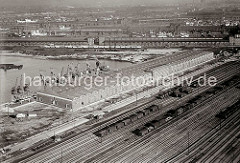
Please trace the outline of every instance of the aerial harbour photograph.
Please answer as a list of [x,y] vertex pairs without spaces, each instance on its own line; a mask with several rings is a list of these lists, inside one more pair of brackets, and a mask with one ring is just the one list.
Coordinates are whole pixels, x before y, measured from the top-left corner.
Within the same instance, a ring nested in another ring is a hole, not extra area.
[[240,0],[99,0],[0,0],[0,163],[240,163]]

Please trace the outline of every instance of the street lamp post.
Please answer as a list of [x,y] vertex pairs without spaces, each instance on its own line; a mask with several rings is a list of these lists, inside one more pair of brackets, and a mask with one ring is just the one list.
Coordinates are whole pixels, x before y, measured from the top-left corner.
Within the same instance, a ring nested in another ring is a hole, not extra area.
[[137,101],[137,92],[135,91],[136,104],[137,105],[138,104]]
[[188,156],[190,152],[189,148],[190,146],[189,137],[189,130],[187,134],[188,140],[188,148],[187,146],[188,150]]

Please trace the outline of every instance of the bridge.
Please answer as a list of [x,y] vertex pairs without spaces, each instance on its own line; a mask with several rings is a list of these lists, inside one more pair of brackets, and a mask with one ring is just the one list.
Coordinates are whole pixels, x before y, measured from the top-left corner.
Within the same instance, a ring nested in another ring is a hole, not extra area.
[[0,46],[37,46],[50,45],[54,44],[55,45],[86,45],[88,44],[87,39],[83,38],[77,38],[59,37],[41,37],[39,38],[6,38],[1,38],[0,41]]
[[173,48],[184,47],[226,47],[233,46],[228,39],[218,38],[187,38],[189,37],[183,38],[166,38],[162,37],[152,38],[118,38],[102,37],[91,39],[96,41],[89,41],[89,38],[61,37],[42,37],[40,38],[11,38],[3,39],[5,38],[0,39],[0,47],[27,46],[39,46],[45,48],[80,48],[87,49],[91,48],[94,49],[97,47],[105,49],[124,49],[124,47],[129,47],[126,49],[129,49],[137,47],[137,50],[139,47],[144,48],[168,48],[175,47]]
[[189,38],[187,37],[183,38],[181,37],[177,38],[171,37],[173,38],[157,37],[155,38],[107,38],[101,43],[104,45],[127,45],[132,44],[139,45],[143,47],[149,48],[153,48],[172,47],[224,47],[229,46],[229,40],[221,38]]

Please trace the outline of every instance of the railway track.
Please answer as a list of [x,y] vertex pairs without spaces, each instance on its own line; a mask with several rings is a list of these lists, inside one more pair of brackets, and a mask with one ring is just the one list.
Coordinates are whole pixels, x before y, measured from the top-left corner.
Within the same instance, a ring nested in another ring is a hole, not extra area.
[[[69,148],[63,148],[67,150],[65,151],[66,153],[68,149],[71,149],[71,145],[74,144],[77,142],[75,141],[81,138],[80,144],[84,142],[87,144],[88,143],[92,144],[91,140],[95,140],[96,138],[96,137],[88,133],[91,133],[98,130],[100,128],[108,125],[109,124],[113,123],[119,120],[119,119],[124,118],[124,116],[120,116],[121,118],[117,119],[113,119],[111,120],[107,123],[98,127],[91,129],[84,133],[77,136],[62,143],[54,147],[54,152],[55,153],[51,152],[52,148],[48,150],[47,150],[40,154],[36,154],[34,157],[40,156],[44,154],[42,153],[47,153],[51,155],[51,159],[54,156],[58,156],[62,154],[59,154],[64,152],[61,149],[61,146],[68,145],[67,146]],[[147,107],[148,106],[155,102],[155,103],[159,104],[163,102],[166,102],[166,100],[156,100],[152,102],[149,103],[151,104],[145,104],[139,108],[138,109],[140,110]],[[134,112],[136,112],[136,109],[125,114],[125,117],[133,113]],[[169,99],[168,98],[169,102],[173,102],[174,99]],[[32,157],[29,158],[22,162],[24,162],[29,160],[30,161]],[[234,68],[234,65],[232,68],[230,64],[229,66],[228,69]],[[117,138],[120,135],[116,135]],[[83,134],[86,134],[84,137]],[[59,150],[56,149],[60,148]],[[125,133],[121,134],[124,135],[124,134]],[[114,138],[113,138],[114,140],[116,139]],[[217,69],[216,71],[218,72]],[[99,144],[98,140],[97,141]],[[92,147],[95,145],[91,146]],[[40,157],[39,159],[41,160]],[[70,143],[72,142],[72,144]],[[57,152],[55,151],[57,150]],[[36,159],[35,161],[37,161]]]
[[[96,153],[98,152],[93,152]],[[102,149],[101,148],[101,150],[102,150]],[[81,160],[80,159],[80,161],[81,161]]]
[[[212,163],[213,162],[217,162],[218,158],[220,158],[227,150],[231,150],[230,149],[229,147],[232,145],[236,135],[240,134],[240,123],[237,123],[239,124],[234,126],[234,127],[223,128],[226,130],[220,131],[219,132],[220,135],[218,135],[211,140],[214,140],[209,143],[210,144],[205,143],[207,144],[201,148],[203,148],[202,153],[204,153],[204,155],[202,155],[202,158],[197,158],[202,162],[208,162]],[[221,154],[221,149],[225,149],[225,152],[224,150]],[[231,122],[233,123],[232,125],[236,123],[237,122]],[[239,114],[240,112],[238,112],[238,116]]]
[[[86,155],[85,155],[79,160],[78,161],[83,162],[84,161],[89,162],[89,160],[83,160],[86,159],[91,156],[91,157],[95,155],[97,153],[98,153],[99,150],[100,152],[106,150],[102,148],[100,150],[98,145],[96,148],[98,149],[98,151],[94,151],[93,153]],[[118,143],[114,146],[118,146],[119,144]],[[116,142],[113,142],[109,144],[113,144]],[[70,158],[70,161],[75,161],[77,160],[71,160]],[[109,138],[107,138],[108,140],[109,142]],[[121,147],[120,146],[120,148],[121,148]],[[110,149],[111,149],[111,148],[110,147]],[[74,155],[73,156],[74,158]],[[78,156],[79,156],[79,155],[78,154]]]
[[121,148],[120,146],[119,148]]
[[[119,151],[113,156],[112,157],[109,153],[110,158],[109,159],[99,160],[94,160],[94,162],[113,162],[117,161],[128,162],[146,162],[148,161],[143,159],[139,160],[139,156],[140,158],[141,156],[141,151],[143,155],[144,154],[142,157],[146,157],[144,158],[147,159],[149,158],[149,155],[145,155],[146,149],[141,148],[150,142],[150,141],[149,137],[153,143],[148,145],[147,147],[157,146],[161,144],[163,145],[170,139],[175,135],[175,139],[173,140],[177,140],[179,135],[180,134],[186,129],[185,127],[189,125],[187,124],[191,124],[190,121],[186,121],[186,120],[182,122],[181,121],[178,128],[182,128],[183,129],[177,132],[178,133],[170,134],[172,133],[171,131],[175,129],[174,125],[170,125],[169,127],[164,130],[159,129],[159,130],[152,134],[148,135],[146,135],[148,136],[141,139],[140,139],[129,147],[130,151],[125,148],[121,148],[122,150],[123,151]],[[163,132],[159,135],[155,135],[154,137],[154,134],[159,132],[159,131]],[[124,153],[128,156],[125,156],[128,158],[124,159],[123,160]],[[154,149],[150,149],[152,150],[149,150],[149,154],[153,152],[151,151],[154,151]],[[169,144],[167,143],[168,144],[167,146],[171,145],[172,143]],[[164,131],[166,130],[167,132],[165,133]],[[160,137],[160,136],[161,135],[161,139],[158,138]],[[160,140],[158,142],[157,139],[158,139]],[[203,115],[206,116],[207,114]],[[199,111],[202,112],[204,111]],[[152,140],[154,139],[155,141]],[[118,155],[117,157],[115,156]]]
[[[101,124],[101,127],[99,128],[103,128],[110,124],[117,122],[117,121],[127,117],[129,115],[135,112],[143,109],[143,107],[142,106],[146,105],[144,104],[140,106],[136,107],[125,113],[125,117],[123,113],[120,117],[118,116],[112,118],[101,122],[97,124],[96,125],[96,126],[100,124]],[[210,70],[210,73],[206,75],[208,76],[206,77],[213,75],[214,73],[218,73],[225,70],[226,69],[217,69],[215,68],[214,70]],[[151,98],[149,102],[146,104],[148,104],[147,107],[151,106],[152,105],[157,101],[158,101],[160,100],[156,100],[155,97],[153,98]],[[226,67],[224,68],[227,68],[229,66],[233,68],[236,66],[232,65],[230,64],[232,63],[227,63]],[[115,119],[115,121],[113,121],[111,120]]]
[[[202,137],[192,145],[190,150],[191,152],[187,157],[184,152],[182,152],[178,154],[168,158],[162,162],[187,162],[187,160],[190,160],[195,157],[199,155],[199,153],[201,153],[204,148],[208,146],[212,141],[212,140],[217,139],[217,138],[219,135],[219,133],[214,130],[215,128],[208,133]],[[219,122],[213,125],[217,126],[218,125],[219,127]],[[231,120],[225,120],[227,121],[223,123],[227,123]],[[224,126],[223,124],[222,126]]]
[[[83,153],[80,154],[84,154],[84,151],[86,151],[86,149],[85,148],[90,149],[94,147],[99,144],[99,138],[92,134],[86,134],[88,135],[84,135],[81,139],[81,141],[77,141],[71,142],[68,143],[68,147],[71,147],[66,149],[65,149],[61,152],[68,152],[69,155],[74,157],[75,153],[69,153],[70,152],[67,150],[72,149],[74,151],[76,148],[75,152],[79,153],[79,152],[83,152]],[[114,136],[114,134],[109,137],[104,138],[104,139],[108,139],[108,142],[111,138],[111,140],[116,140],[117,141],[128,132],[127,130],[125,134],[125,132],[120,134],[118,134]],[[82,149],[77,149],[80,145],[81,147],[83,144],[84,146],[85,147],[81,150]],[[105,141],[104,143],[102,143],[98,146],[103,146],[107,143]],[[52,152],[52,159],[55,155],[54,152],[53,154]],[[110,141],[109,145],[110,144],[114,142],[113,141]],[[57,155],[56,153],[56,156],[59,156],[59,151]],[[88,142],[89,145],[87,146],[85,146]],[[142,122],[143,123],[146,121]],[[58,147],[60,148],[62,147]],[[58,149],[60,150],[62,149]],[[57,160],[57,157],[56,158]]]
[[[217,160],[215,159],[221,156],[218,153],[214,160],[209,159],[216,154],[218,150],[223,146],[220,145],[223,145],[229,141],[237,134],[239,134],[240,131],[239,110],[237,114],[234,114],[234,117],[233,117],[224,123],[223,126],[222,130],[218,130],[218,132],[216,132],[207,139],[205,141],[201,146],[200,144],[200,150],[196,151],[188,156],[187,158],[183,159],[178,159],[174,161],[173,161],[173,160],[167,162],[175,162],[176,161],[181,162],[197,162],[195,161],[202,162],[214,162]],[[203,158],[204,155],[208,155],[204,157]]]
[[[188,139],[189,146],[193,145],[196,142],[203,136],[204,136],[203,133],[207,133],[207,132],[212,129],[207,127],[203,124],[208,120],[212,120],[215,125],[214,129],[213,127],[213,133],[215,130],[215,132],[217,131],[215,127],[218,126],[217,122],[218,120],[213,116],[217,113],[218,109],[219,108],[224,107],[222,106],[226,107],[234,101],[228,100],[230,101],[225,101],[225,102],[218,105],[216,105],[216,107],[211,108],[214,109],[212,113],[211,111],[208,116],[206,114],[205,117],[205,121],[201,121],[201,123],[197,123],[198,127],[199,126],[197,130],[191,130],[193,128],[190,128],[190,130],[191,134],[189,140]],[[187,138],[186,136],[182,141],[179,141],[174,144],[174,146],[169,146],[169,150],[165,154],[160,154],[154,157],[154,158],[148,161],[153,162],[166,162],[165,160],[166,158],[170,158],[174,153],[179,153],[183,152],[183,156],[185,153],[185,155],[193,149],[191,148],[187,148],[187,143],[185,147],[182,147],[179,151],[181,152],[174,152],[172,149],[180,148],[177,146],[180,146],[184,141],[187,142]],[[193,124],[192,127],[196,127],[197,126]],[[219,102],[217,101],[219,100],[215,101],[215,104]],[[176,162],[179,162],[179,160],[176,160]],[[184,160],[183,162],[185,162]]]
[[[240,134],[240,122],[238,121],[239,122],[236,126],[235,124],[235,128],[230,128],[232,129],[228,132],[225,132],[224,136],[222,136],[220,140],[214,143],[215,146],[211,149],[208,150],[212,152],[206,154],[207,156],[200,159],[199,161],[212,163],[217,162],[218,162],[222,155],[228,151],[232,150],[231,149],[231,145],[233,145],[233,142],[235,138],[235,135]],[[218,152],[222,150],[224,151],[220,152]],[[225,147],[229,147],[230,148],[225,148]],[[230,159],[229,163],[231,161]],[[228,146],[229,144],[230,146]]]

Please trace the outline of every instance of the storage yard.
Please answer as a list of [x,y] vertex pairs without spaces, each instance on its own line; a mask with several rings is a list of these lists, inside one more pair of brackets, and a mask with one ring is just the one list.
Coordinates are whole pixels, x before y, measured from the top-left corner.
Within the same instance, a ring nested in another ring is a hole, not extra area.
[[27,138],[33,135],[43,131],[59,123],[60,118],[62,122],[65,119],[66,122],[67,118],[65,114],[62,110],[58,108],[45,105],[38,103],[32,102],[34,103],[27,104],[29,105],[20,106],[14,109],[14,112],[6,113],[4,113],[10,115],[8,116],[2,116],[4,122],[0,124],[0,127],[4,130],[2,131],[1,132],[1,143],[5,145],[21,142],[25,140]]

